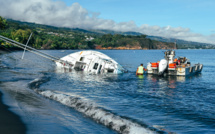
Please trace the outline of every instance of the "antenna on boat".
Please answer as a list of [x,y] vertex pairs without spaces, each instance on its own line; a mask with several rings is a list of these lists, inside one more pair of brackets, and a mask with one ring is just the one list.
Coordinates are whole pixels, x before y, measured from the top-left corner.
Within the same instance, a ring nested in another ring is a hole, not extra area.
[[175,49],[177,49],[177,47],[176,38],[174,43],[175,45]]
[[24,53],[25,55],[26,48],[32,35],[32,33],[31,33],[26,44],[23,52],[22,59],[24,58]]

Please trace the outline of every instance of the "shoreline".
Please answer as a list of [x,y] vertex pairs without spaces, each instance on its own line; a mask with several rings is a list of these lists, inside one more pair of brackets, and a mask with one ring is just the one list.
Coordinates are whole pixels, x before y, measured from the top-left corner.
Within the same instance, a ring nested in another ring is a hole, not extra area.
[[25,134],[27,130],[27,129],[25,125],[22,121],[19,116],[9,110],[9,107],[7,105],[3,104],[2,99],[3,94],[1,90],[0,92],[0,132],[6,134]]
[[[19,116],[14,113],[8,109],[10,109],[10,107],[4,104],[3,101],[3,93],[0,88],[0,132],[3,134],[26,134],[27,130],[26,126],[25,125]],[[8,53],[8,52],[0,50],[0,55],[3,54]]]

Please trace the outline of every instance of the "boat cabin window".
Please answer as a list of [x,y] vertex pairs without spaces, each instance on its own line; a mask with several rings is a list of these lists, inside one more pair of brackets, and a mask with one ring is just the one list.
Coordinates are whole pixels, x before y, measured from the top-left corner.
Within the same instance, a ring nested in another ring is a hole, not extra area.
[[97,70],[99,64],[97,63],[95,63],[93,69]]
[[86,63],[80,62],[77,61],[75,64],[74,69],[77,71],[83,71],[85,69],[86,65]]
[[114,69],[108,69],[107,72],[109,73],[113,73],[114,71]]
[[98,73],[102,73],[101,72],[102,65],[100,65],[98,72]]
[[82,57],[81,56],[80,61],[83,61],[84,59],[84,57]]

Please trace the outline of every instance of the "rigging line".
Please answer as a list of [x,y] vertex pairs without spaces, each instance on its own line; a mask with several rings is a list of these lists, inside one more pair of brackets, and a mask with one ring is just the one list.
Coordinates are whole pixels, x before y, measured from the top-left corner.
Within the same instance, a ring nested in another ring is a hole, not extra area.
[[[38,53],[35,51],[29,50],[31,49],[26,48],[27,51],[28,49],[28,51],[33,53],[42,57],[50,60],[55,62],[59,62],[63,64],[73,64],[71,62],[62,60],[60,59],[55,60],[57,59],[53,59],[49,57],[42,54]],[[7,42],[11,44],[20,48],[24,49],[24,47],[23,47],[11,42],[4,39],[2,39],[2,40]]]
[[[39,53],[35,51],[30,50],[30,49],[27,48],[25,49],[33,53],[43,57],[49,59],[53,61],[57,60],[50,57]],[[24,49],[24,47],[23,47],[11,42],[4,39],[2,39],[2,40],[11,44],[20,48]]]
[[[9,49],[2,45],[0,45],[0,47],[4,48],[5,50],[12,53],[13,52],[15,51],[12,51]],[[16,57],[19,57],[20,55],[13,53],[14,57],[15,55],[14,59],[17,61],[19,59],[15,58]],[[26,58],[21,61],[24,61],[30,62],[33,61]],[[43,68],[44,68],[44,67],[38,64],[36,64],[36,67]],[[15,64],[18,65],[22,63],[20,63],[16,64],[18,63]]]
[[[48,57],[52,59],[58,60],[59,58],[54,57],[45,53],[43,53],[31,47],[27,46],[26,49],[27,50],[38,55],[42,56],[42,54],[44,58],[44,56],[47,57]],[[7,39],[2,39],[0,36],[1,39],[11,44],[19,47],[23,49],[24,49],[25,45],[22,44],[14,41],[13,40],[11,41],[12,40],[5,38]]]
[[[62,60],[61,59],[47,54],[39,51],[38,50],[28,46],[26,46],[26,50],[28,50],[28,51],[40,56],[46,58],[55,62],[59,62],[63,64],[65,63],[66,64],[72,64],[71,62]],[[0,35],[0,39],[11,44],[20,48],[25,49],[25,45],[15,41],[7,38],[3,36]]]
[[[33,51],[27,48],[25,49],[28,50],[28,51],[40,56],[53,61],[56,62],[56,61],[61,63],[64,64],[64,63],[67,64],[73,64],[70,62],[59,59],[53,59],[49,57],[39,53],[36,52],[38,51]],[[11,42],[4,39],[2,39],[2,40],[11,44],[20,48],[24,49],[24,47],[20,46],[17,44]],[[7,50],[11,52],[13,52],[8,49]],[[1,46],[2,46],[2,45],[1,44]],[[5,49],[6,49],[6,48],[5,47]]]
[[[49,55],[38,50],[34,48],[27,46],[25,47],[29,49],[35,51],[39,53],[50,57],[57,60],[58,58],[59,60],[59,58]],[[12,42],[18,45],[22,45],[20,46],[24,47],[26,46],[24,44],[20,43],[5,37],[0,35],[0,38],[2,38],[9,41],[10,42]],[[22,47],[22,49],[23,49],[23,48]]]
[[[6,40],[11,43],[13,43],[13,45],[16,44],[16,45],[20,45],[20,46],[24,47],[26,46],[24,44],[17,42],[13,40],[0,35],[0,40],[1,38],[3,41],[3,38],[5,42]],[[30,50],[35,51],[38,53],[45,55],[52,58],[56,60],[59,60],[60,58],[55,57],[45,53],[41,52],[38,50],[34,48],[27,46],[26,47],[26,48],[30,49],[28,51]],[[25,48],[21,48],[23,49]]]

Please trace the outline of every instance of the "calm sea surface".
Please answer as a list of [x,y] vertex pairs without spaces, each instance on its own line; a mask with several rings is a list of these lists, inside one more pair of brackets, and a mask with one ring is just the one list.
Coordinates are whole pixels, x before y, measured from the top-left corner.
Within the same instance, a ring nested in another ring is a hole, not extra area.
[[[10,106],[10,110],[19,115],[28,128],[27,134],[46,134],[50,133],[55,134],[104,134],[127,133],[167,133],[200,134],[215,134],[215,50],[176,50],[176,56],[186,56],[193,63],[201,63],[204,65],[202,73],[193,76],[185,77],[179,77],[175,76],[169,77],[158,77],[150,75],[146,75],[138,77],[135,74],[136,69],[142,62],[146,68],[148,62],[155,62],[164,58],[163,50],[105,50],[101,52],[114,59],[130,72],[119,75],[90,75],[86,73],[73,71],[71,72],[66,72],[56,69],[55,63],[34,54],[27,52],[24,60],[21,60],[22,52],[16,52],[0,55],[0,90],[4,93],[3,102]],[[55,51],[49,50],[44,52],[57,57],[61,57],[77,51],[67,50],[63,51],[59,50]]]

